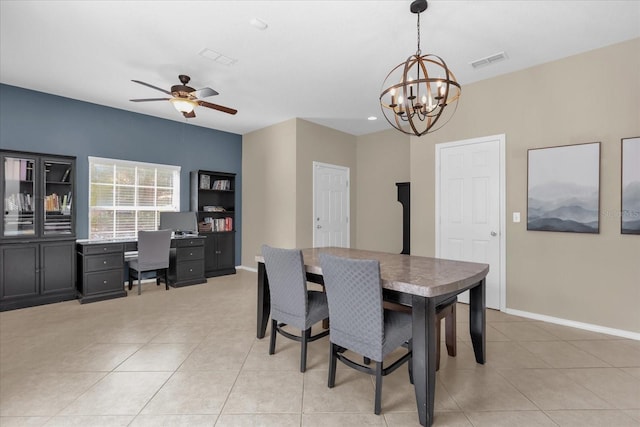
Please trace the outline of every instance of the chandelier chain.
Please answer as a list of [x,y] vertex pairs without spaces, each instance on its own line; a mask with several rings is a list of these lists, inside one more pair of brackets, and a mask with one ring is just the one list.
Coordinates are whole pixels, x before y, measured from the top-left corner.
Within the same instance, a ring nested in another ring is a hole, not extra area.
[[417,49],[416,54],[417,56],[421,56],[420,37],[420,13],[417,13]]

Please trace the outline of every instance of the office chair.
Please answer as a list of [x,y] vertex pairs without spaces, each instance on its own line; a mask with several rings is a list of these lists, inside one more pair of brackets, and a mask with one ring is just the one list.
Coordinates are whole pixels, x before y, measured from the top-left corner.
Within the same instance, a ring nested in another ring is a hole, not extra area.
[[[269,351],[270,356],[275,353],[276,333],[301,343],[301,349],[300,372],[306,372],[307,344],[330,334],[328,329],[311,336],[311,326],[329,317],[326,294],[319,291],[307,290],[306,275],[301,251],[297,249],[286,249],[274,248],[263,244],[262,253],[269,283],[271,307],[271,331]],[[282,328],[288,324],[302,331],[300,336],[289,333]]]
[[129,261],[129,289],[131,291],[134,277],[138,279],[138,295],[141,295],[141,284],[142,274],[146,272],[155,271],[156,282],[158,286],[160,277],[158,273],[162,272],[167,290],[169,290],[168,277],[167,273],[169,266],[171,236],[172,230],[159,230],[157,231],[138,231],[138,256]]
[[[336,360],[340,360],[344,364],[359,371],[375,376],[375,401],[374,414],[379,415],[381,411],[381,399],[382,377],[394,371],[405,362],[409,362],[409,376],[412,381],[411,360],[412,316],[400,311],[384,310],[379,262],[374,260],[349,259],[322,253],[319,256],[328,300],[330,321],[330,357],[328,381],[328,387],[333,388],[335,384],[336,370]],[[382,366],[384,358],[400,346],[408,346],[408,351],[387,367]],[[375,369],[358,363],[348,358],[343,354],[345,350],[350,350],[363,356],[366,364],[371,360],[376,362]]]

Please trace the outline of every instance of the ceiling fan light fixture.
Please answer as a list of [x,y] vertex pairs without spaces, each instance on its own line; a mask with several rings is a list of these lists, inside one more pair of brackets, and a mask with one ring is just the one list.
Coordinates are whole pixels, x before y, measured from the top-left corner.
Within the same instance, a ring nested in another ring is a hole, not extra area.
[[186,98],[179,98],[173,97],[170,101],[176,110],[183,113],[191,113],[195,108],[198,104],[196,102]]

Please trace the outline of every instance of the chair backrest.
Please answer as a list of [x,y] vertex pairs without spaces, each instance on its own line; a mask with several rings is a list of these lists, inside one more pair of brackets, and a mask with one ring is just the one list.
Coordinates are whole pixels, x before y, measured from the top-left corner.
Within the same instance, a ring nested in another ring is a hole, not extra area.
[[330,324],[330,341],[365,355],[379,352],[383,345],[384,329],[383,304],[379,262],[375,260],[366,260],[350,259],[321,253],[319,257],[328,301]]
[[171,237],[172,230],[160,230],[156,231],[138,231],[138,264],[141,271],[168,268],[169,264]]
[[306,315],[308,311],[307,302],[306,276],[302,253],[300,249],[284,249],[271,247],[267,245],[262,245],[262,252],[268,277],[271,301],[271,315],[273,319],[304,329],[300,324],[304,325]]

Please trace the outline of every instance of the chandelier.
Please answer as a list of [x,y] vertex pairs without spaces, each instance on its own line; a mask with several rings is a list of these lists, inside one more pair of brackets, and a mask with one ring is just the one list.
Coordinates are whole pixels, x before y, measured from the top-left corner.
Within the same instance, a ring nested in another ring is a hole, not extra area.
[[411,3],[410,12],[417,14],[417,51],[404,62],[396,66],[387,76],[384,81],[380,99],[381,108],[386,120],[396,129],[406,134],[419,136],[436,131],[447,123],[457,108],[457,102],[461,93],[461,86],[457,82],[455,77],[442,58],[436,55],[430,54],[422,55],[420,47],[420,13],[426,10],[428,6],[427,0],[416,0]]

